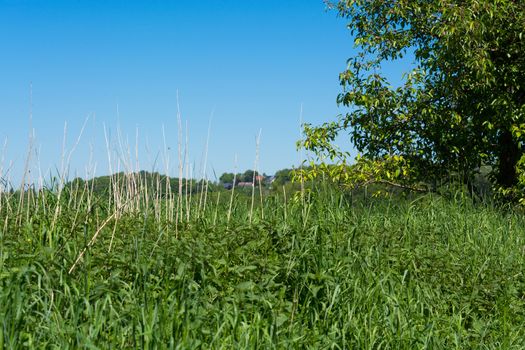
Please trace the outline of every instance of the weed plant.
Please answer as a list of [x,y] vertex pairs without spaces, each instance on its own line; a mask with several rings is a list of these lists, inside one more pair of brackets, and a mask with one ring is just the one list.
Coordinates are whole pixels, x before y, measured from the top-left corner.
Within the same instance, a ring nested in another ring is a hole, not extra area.
[[1,193],[0,202],[0,348],[101,349],[324,349],[525,349],[525,220],[520,213],[495,209],[488,205],[475,205],[467,198],[446,199],[435,196],[374,198],[345,194],[326,187],[286,197],[277,193],[258,201],[252,213],[249,198],[236,195],[231,206],[228,194],[209,193],[207,203],[199,203],[198,195],[158,197],[153,190],[131,196],[109,192],[106,197],[93,195],[87,186],[22,193]]

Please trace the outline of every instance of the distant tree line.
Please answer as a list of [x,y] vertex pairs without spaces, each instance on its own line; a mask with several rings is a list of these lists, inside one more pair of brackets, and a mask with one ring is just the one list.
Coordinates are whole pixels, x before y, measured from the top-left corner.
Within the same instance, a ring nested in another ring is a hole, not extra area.
[[292,182],[292,175],[293,169],[286,168],[278,171],[272,176],[252,170],[247,170],[242,173],[237,174],[226,172],[219,177],[218,182],[194,179],[190,179],[170,177],[156,172],[141,171],[134,173],[129,173],[121,172],[110,175],[101,176],[86,180],[81,178],[76,178],[71,181],[67,182],[64,186],[70,190],[78,190],[87,189],[98,195],[107,195],[114,191],[124,192],[129,191],[146,191],[165,197],[168,193],[177,194],[179,190],[179,182],[182,182],[182,190],[184,194],[196,194],[205,191],[215,191],[224,190],[228,184],[234,185],[234,179],[236,186],[243,183],[253,183],[255,178],[256,187],[260,184],[266,188],[279,187],[279,188]]
[[156,193],[163,197],[169,193],[176,194],[179,190],[179,183],[182,182],[182,190],[184,194],[194,194],[202,192],[204,190],[213,191],[218,188],[218,184],[195,179],[180,179],[171,177],[155,172],[140,171],[136,173],[126,173],[122,172],[111,175],[97,177],[87,180],[76,178],[65,185],[71,189],[80,188],[88,188],[96,194],[107,194],[114,190],[123,191],[142,191],[146,190],[152,193]]
[[221,185],[233,184],[237,185],[240,183],[250,183],[255,182],[256,186],[260,183],[265,186],[276,185],[281,186],[287,183],[292,181],[292,169],[283,169],[276,172],[274,176],[267,175],[263,173],[262,176],[259,172],[252,170],[247,170],[243,173],[224,173],[220,176],[219,181]]

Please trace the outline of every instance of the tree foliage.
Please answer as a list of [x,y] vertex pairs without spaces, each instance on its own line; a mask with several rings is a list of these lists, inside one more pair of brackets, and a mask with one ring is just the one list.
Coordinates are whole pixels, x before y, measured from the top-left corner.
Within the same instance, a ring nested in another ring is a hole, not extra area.
[[234,182],[235,174],[231,173],[224,173],[220,176],[219,181],[224,184],[230,183],[231,184]]
[[248,169],[241,175],[240,176],[240,181],[243,182],[255,182],[255,177],[259,176],[259,173],[256,171],[249,169]]
[[292,179],[292,174],[293,170],[288,168],[287,168],[279,170],[275,173],[274,184],[274,185],[278,186],[282,186],[291,181]]
[[[350,109],[336,121],[317,126],[305,125],[305,139],[301,141],[301,146],[315,153],[320,161],[338,162],[339,168],[333,173],[349,183],[386,182],[403,186],[440,181],[451,173],[458,174],[462,181],[469,182],[482,165],[491,165],[493,182],[498,189],[506,194],[518,194],[525,186],[525,159],[523,147],[525,136],[525,2],[513,0],[342,0],[328,5],[348,20],[348,26],[354,37],[358,54],[348,60],[348,67],[339,77],[344,90],[337,98],[338,103]],[[401,59],[405,57],[414,58],[413,69],[405,73],[401,86],[393,87],[381,71],[382,63]],[[349,172],[348,164],[350,155],[334,146],[334,140],[339,134],[347,132],[361,156]]]

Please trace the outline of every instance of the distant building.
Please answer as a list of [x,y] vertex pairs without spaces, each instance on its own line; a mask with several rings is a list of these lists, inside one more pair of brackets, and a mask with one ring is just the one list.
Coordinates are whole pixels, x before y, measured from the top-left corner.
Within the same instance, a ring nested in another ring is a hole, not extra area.
[[231,190],[233,188],[233,184],[231,183],[224,183],[223,186],[223,188],[227,190]]
[[253,187],[253,183],[251,182],[239,182],[237,186],[242,187]]

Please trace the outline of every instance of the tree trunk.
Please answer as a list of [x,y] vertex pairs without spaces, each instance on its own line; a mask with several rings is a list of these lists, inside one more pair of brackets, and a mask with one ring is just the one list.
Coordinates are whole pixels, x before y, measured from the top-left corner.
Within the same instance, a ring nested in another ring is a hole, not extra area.
[[511,188],[517,184],[518,175],[516,172],[516,165],[521,157],[522,153],[516,141],[513,139],[512,134],[509,130],[504,130],[500,136],[499,145],[499,160],[496,178],[497,184],[505,188]]

